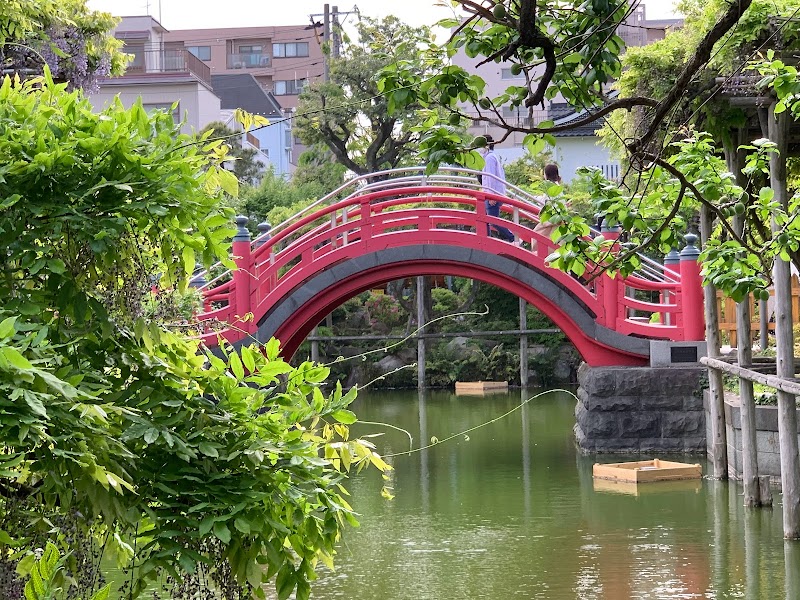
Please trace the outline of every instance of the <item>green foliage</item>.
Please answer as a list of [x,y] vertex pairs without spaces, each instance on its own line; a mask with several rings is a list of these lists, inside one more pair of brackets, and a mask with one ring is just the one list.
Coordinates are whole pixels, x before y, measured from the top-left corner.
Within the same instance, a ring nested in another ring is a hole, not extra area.
[[26,69],[42,74],[45,60],[55,75],[76,88],[93,89],[95,85],[97,77],[121,75],[128,59],[120,50],[122,43],[112,35],[117,20],[108,13],[89,10],[85,0],[13,0],[0,5],[0,66],[24,73]]
[[260,183],[257,187],[244,188],[239,198],[233,202],[236,212],[250,216],[249,226],[254,227],[264,219],[273,225],[276,225],[323,196],[331,190],[325,190],[320,182],[312,181],[306,181],[300,184],[295,180],[288,181],[275,173],[272,169],[264,173]]
[[513,184],[530,190],[532,186],[536,186],[544,180],[543,170],[546,164],[553,162],[550,150],[545,151],[534,155],[527,153],[516,160],[504,165],[505,173],[507,181]]
[[431,295],[433,303],[433,307],[434,315],[453,312],[460,304],[458,295],[454,292],[446,288],[433,288],[431,291]]
[[322,144],[315,144],[300,154],[297,167],[292,177],[292,183],[298,187],[315,185],[320,186],[319,196],[330,193],[341,186],[344,182],[344,177],[347,170],[345,166],[338,163],[331,152]]
[[[29,561],[31,565],[22,569],[28,577],[24,590],[25,600],[55,600],[63,598],[71,598],[75,597],[69,594],[69,579],[66,574],[65,563],[65,557],[61,556],[56,546],[52,542],[48,542],[43,552],[40,559]],[[89,600],[108,600],[111,588],[108,583],[86,599]],[[29,555],[34,560],[36,555]]]
[[210,132],[210,139],[217,139],[221,138],[228,147],[229,160],[233,162],[233,173],[241,183],[253,184],[258,182],[262,168],[257,161],[257,151],[253,148],[244,148],[241,140],[242,132],[236,132],[221,122],[216,121],[208,124],[201,130],[201,135]]
[[305,144],[325,144],[341,165],[359,175],[416,162],[418,136],[413,127],[419,120],[417,113],[418,106],[413,103],[406,103],[401,110],[394,110],[394,99],[383,95],[374,79],[375,73],[398,60],[413,56],[408,67],[417,77],[424,78],[441,66],[442,51],[433,52],[436,58],[421,54],[423,48],[433,48],[433,37],[429,27],[411,27],[390,16],[380,21],[362,17],[357,26],[359,41],[345,44],[340,58],[330,58],[330,81],[311,84],[301,93],[296,131]]
[[[156,320],[164,315],[149,308],[150,285],[159,274],[160,294],[182,293],[198,256],[207,264],[229,255],[231,209],[224,208],[223,192],[236,193],[236,179],[220,167],[226,156],[219,144],[182,136],[168,114],[147,115],[139,102],[126,111],[118,102],[98,115],[79,93],[69,93],[46,76],[21,83],[6,78],[0,88],[0,256],[0,294],[5,300],[0,312],[0,546],[3,564],[10,558],[27,567],[33,582],[54,576],[53,551],[34,568],[25,548],[35,547],[44,533],[66,541],[63,522],[81,515],[75,526],[83,537],[104,546],[124,564],[135,565],[130,592],[134,597],[163,572],[178,580],[211,577],[222,597],[265,596],[264,584],[274,580],[279,598],[308,598],[317,561],[330,563],[342,526],[356,522],[340,485],[348,470],[370,464],[387,469],[368,441],[349,439],[348,427],[356,418],[348,409],[356,394],[337,387],[323,395],[321,388],[330,371],[307,362],[292,368],[280,358],[278,341],[216,356],[202,349],[187,324],[172,331]],[[48,590],[32,584],[40,598]],[[179,295],[172,304],[187,308]]]
[[[389,96],[387,108],[392,113],[419,106],[422,122],[416,127],[421,136],[420,152],[433,171],[440,163],[455,162],[467,166],[476,161],[472,150],[479,146],[462,139],[449,120],[453,114],[462,115],[461,103],[467,103],[479,116],[503,124],[503,109],[526,110],[559,95],[579,111],[605,102],[605,86],[621,74],[619,56],[624,44],[615,31],[627,11],[627,5],[601,1],[597,2],[569,2],[555,6],[528,2],[486,3],[456,2],[479,16],[462,23],[456,20],[445,20],[439,25],[457,29],[443,50],[451,57],[461,48],[469,58],[498,62],[506,58],[514,72],[526,75],[526,85],[511,84],[498,96],[491,98],[485,96],[486,83],[481,77],[455,65],[448,65],[425,77],[416,66],[418,60],[402,57],[379,72],[379,89]],[[556,144],[547,130],[553,123],[539,123],[526,137],[525,144],[534,155],[543,148],[545,143]],[[546,48],[552,48],[552,79],[541,84],[546,56]],[[435,62],[443,49],[433,48],[424,57],[425,61]],[[502,17],[489,11],[499,5],[503,7]],[[536,14],[519,14],[526,8],[531,8]],[[478,4],[485,10],[477,11]]]

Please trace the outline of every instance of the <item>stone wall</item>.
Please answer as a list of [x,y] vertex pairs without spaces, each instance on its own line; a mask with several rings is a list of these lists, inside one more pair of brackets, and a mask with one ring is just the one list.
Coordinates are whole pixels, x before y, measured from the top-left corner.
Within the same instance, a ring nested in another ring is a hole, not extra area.
[[[778,430],[778,415],[776,406],[756,406],[755,414],[756,420],[756,442],[758,458],[758,467],[759,475],[769,475],[774,484],[780,485],[780,458]],[[726,391],[725,398],[725,414],[729,478],[741,479],[743,474],[742,455],[742,438],[739,396]],[[707,438],[711,446],[710,415],[707,420]],[[704,396],[704,409],[709,416],[708,396],[707,390]],[[713,450],[709,446],[708,451],[709,458],[712,454]],[[800,409],[798,409],[798,419],[800,422]]]
[[576,439],[581,450],[587,452],[655,453],[672,452],[705,452],[706,446],[705,414],[703,409],[702,388],[707,369],[700,367],[663,368],[641,367],[589,367],[585,362],[578,370],[579,387],[575,431]]

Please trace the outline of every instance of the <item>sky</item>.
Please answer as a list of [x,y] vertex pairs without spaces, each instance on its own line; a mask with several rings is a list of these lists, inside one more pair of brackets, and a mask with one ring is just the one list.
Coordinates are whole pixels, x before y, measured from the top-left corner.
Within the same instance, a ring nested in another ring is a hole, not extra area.
[[[87,4],[93,9],[109,12],[117,16],[152,15],[168,30],[222,27],[235,27],[269,25],[296,25],[309,23],[311,14],[321,15],[325,4],[324,0],[88,0]],[[372,17],[381,17],[391,14],[412,25],[431,25],[438,20],[452,15],[452,9],[442,6],[440,0],[356,0],[356,5],[362,14]],[[668,18],[673,16],[673,0],[645,0],[646,16],[651,19]],[[329,4],[338,6],[340,12],[353,10],[352,0],[328,0]]]

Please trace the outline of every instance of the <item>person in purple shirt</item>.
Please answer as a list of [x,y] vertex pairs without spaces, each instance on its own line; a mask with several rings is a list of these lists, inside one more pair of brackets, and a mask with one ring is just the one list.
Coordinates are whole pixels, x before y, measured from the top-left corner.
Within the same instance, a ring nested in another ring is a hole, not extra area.
[[[485,137],[487,141],[486,152],[484,155],[485,163],[481,179],[484,190],[492,192],[499,195],[505,195],[505,174],[504,169],[498,157],[494,151],[495,142],[492,136],[487,134]],[[487,225],[487,232],[490,236],[493,231],[497,232],[498,236],[505,241],[514,242],[514,235],[510,230],[502,226],[493,224]],[[486,214],[493,217],[500,217],[501,202],[496,200],[485,200]]]

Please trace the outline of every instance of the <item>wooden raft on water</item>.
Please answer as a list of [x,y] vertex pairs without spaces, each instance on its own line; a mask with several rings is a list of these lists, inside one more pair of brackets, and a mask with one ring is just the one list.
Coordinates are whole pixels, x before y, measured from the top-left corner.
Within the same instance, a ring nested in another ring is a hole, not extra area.
[[652,460],[602,464],[597,462],[593,467],[593,477],[608,480],[638,483],[679,480],[684,479],[700,479],[702,475],[702,469],[700,464],[691,464],[654,459]]
[[487,393],[500,392],[508,392],[508,383],[504,381],[489,381],[467,382],[459,382],[457,381],[455,385],[455,391],[457,395],[482,395]]

